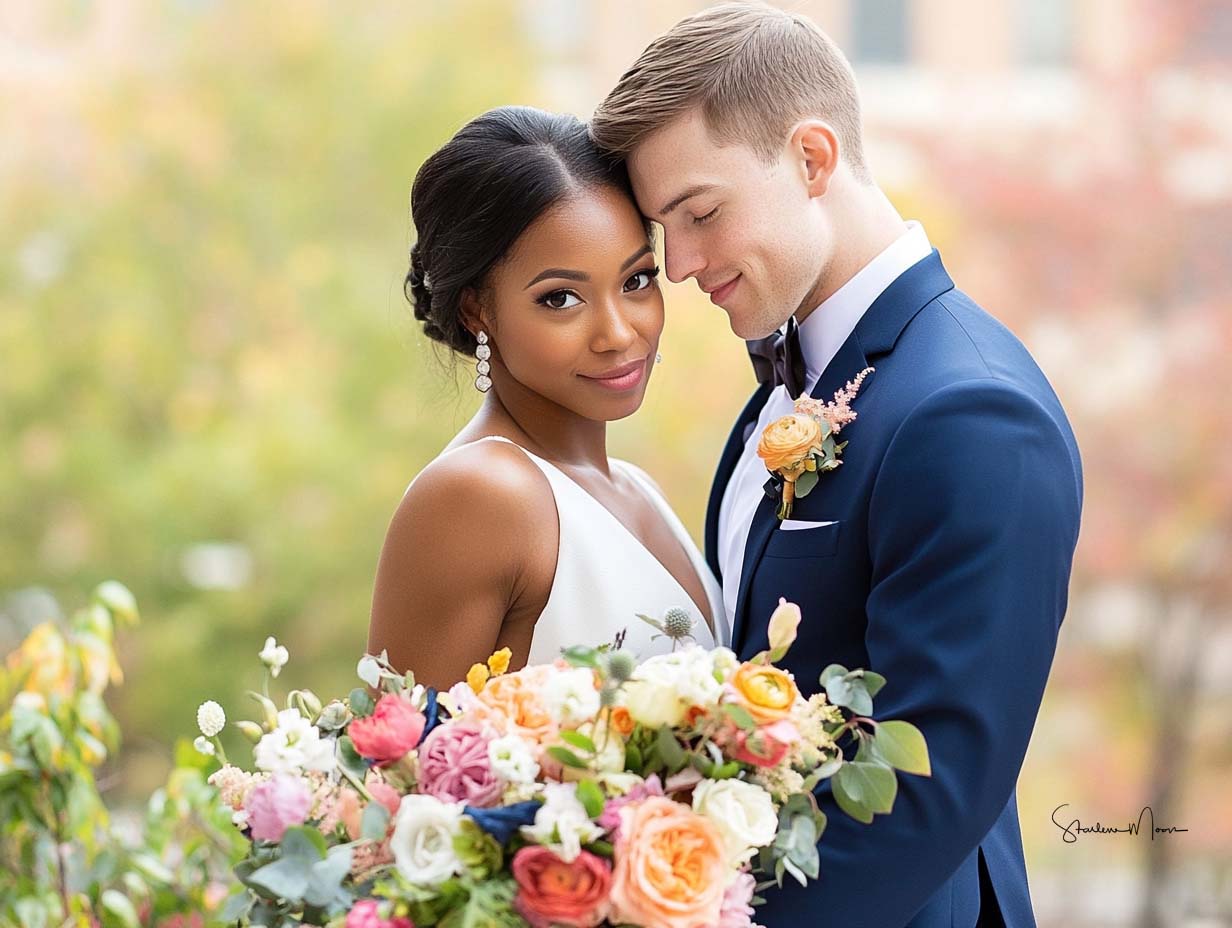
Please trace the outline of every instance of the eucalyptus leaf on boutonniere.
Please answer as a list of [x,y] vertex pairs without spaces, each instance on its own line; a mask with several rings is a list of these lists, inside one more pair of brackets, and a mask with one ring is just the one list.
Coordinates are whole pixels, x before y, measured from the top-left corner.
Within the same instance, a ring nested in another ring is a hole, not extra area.
[[793,413],[782,417],[765,428],[758,445],[757,453],[779,484],[781,494],[776,515],[780,521],[789,518],[794,499],[806,497],[817,484],[820,474],[837,468],[841,464],[840,455],[848,442],[837,443],[836,437],[844,426],[855,420],[858,415],[850,407],[864,380],[875,369],[870,367],[862,371],[835,394],[833,402],[824,402],[805,395],[796,400]]

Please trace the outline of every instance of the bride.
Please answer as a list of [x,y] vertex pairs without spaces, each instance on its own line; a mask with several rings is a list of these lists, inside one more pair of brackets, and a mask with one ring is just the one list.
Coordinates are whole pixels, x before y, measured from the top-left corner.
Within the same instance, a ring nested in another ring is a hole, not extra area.
[[639,657],[672,649],[672,642],[637,617],[638,612],[659,620],[671,608],[686,609],[694,623],[692,638],[706,647],[726,641],[721,591],[700,553],[654,482],[640,468],[607,455],[607,425],[638,410],[655,362],[665,314],[648,224],[637,210],[624,168],[604,160],[578,118],[524,107],[502,107],[472,120],[422,165],[412,187],[412,215],[416,236],[405,286],[427,336],[476,361],[476,388],[485,394],[478,412],[408,487],[391,520],[377,569],[368,645],[370,654],[386,649],[393,666],[414,671],[419,681],[441,687],[463,680],[469,667],[505,645],[513,652],[512,668],[550,661],[571,644],[600,645],[625,632],[622,647]]

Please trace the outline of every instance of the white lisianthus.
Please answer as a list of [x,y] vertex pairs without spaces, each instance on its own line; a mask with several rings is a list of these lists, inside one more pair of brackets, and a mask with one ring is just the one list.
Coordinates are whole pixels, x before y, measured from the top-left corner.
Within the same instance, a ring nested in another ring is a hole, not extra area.
[[321,739],[319,730],[295,708],[279,711],[277,718],[277,728],[261,737],[254,750],[255,763],[258,768],[273,773],[297,774],[304,770],[332,771],[335,765],[334,740]]
[[726,681],[742,663],[733,651],[725,647],[717,647],[710,652],[714,673],[719,680]]
[[368,685],[374,688],[379,686],[381,678],[381,667],[378,661],[372,655],[365,655],[358,663],[356,672],[359,678]]
[[224,710],[217,701],[209,700],[200,705],[197,711],[197,722],[202,735],[208,738],[218,735],[225,728],[226,718]]
[[459,833],[463,810],[463,803],[445,803],[428,794],[410,794],[402,797],[397,813],[395,827],[389,843],[398,870],[408,881],[421,886],[437,886],[454,875],[462,872],[464,868],[454,849],[453,838]]
[[544,687],[542,696],[545,707],[553,721],[562,726],[572,726],[591,719],[597,714],[600,708],[600,699],[593,671],[587,668],[573,668],[553,672]]
[[521,833],[531,841],[550,848],[565,862],[571,862],[579,856],[582,844],[597,840],[604,834],[604,830],[592,821],[576,795],[576,785],[572,783],[547,783],[544,788],[544,803],[536,813],[533,825],[520,827]]
[[203,755],[212,756],[216,753],[215,745],[207,738],[203,736],[199,736],[194,739],[193,745],[196,750]]
[[509,783],[533,783],[539,774],[540,767],[528,743],[518,735],[508,735],[491,740],[488,745],[488,755],[492,771]]
[[718,829],[723,837],[727,850],[729,864],[738,868],[752,857],[756,849],[769,844],[774,840],[778,829],[778,816],[771,798],[765,789],[755,784],[735,779],[713,780],[704,778],[694,789],[692,803],[694,811],[710,820]]
[[270,669],[272,676],[277,677],[289,659],[289,653],[286,647],[278,645],[274,636],[269,636],[266,640],[264,647],[259,654],[260,661]]
[[688,710],[693,706],[707,708],[717,704],[723,687],[716,677],[716,662],[709,652],[697,646],[691,646],[680,651],[651,657],[637,667],[625,688],[627,708],[634,720],[649,727],[677,726],[682,723]]

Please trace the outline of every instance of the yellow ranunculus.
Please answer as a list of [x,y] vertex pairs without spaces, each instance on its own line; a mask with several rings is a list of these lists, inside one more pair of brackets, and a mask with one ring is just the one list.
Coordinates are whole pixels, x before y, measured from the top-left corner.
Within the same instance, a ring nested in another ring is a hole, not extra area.
[[744,663],[730,679],[742,705],[759,723],[768,723],[788,718],[799,693],[793,679],[787,672],[771,665]]
[[487,665],[492,675],[497,676],[506,672],[512,656],[511,651],[508,647],[504,647],[494,653],[487,659]]
[[765,429],[758,444],[757,453],[769,471],[796,472],[784,474],[790,479],[795,479],[803,469],[803,461],[813,451],[819,449],[823,439],[821,425],[817,420],[808,415],[792,414],[780,418]]
[[475,663],[469,670],[466,677],[466,682],[477,695],[482,691],[490,675],[488,667],[480,663]]

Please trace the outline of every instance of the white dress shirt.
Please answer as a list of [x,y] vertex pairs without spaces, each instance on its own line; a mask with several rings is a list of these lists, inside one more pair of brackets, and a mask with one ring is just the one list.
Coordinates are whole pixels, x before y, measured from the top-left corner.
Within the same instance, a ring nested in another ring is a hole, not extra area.
[[[909,221],[902,235],[859,271],[844,285],[809,314],[799,326],[798,333],[806,370],[805,389],[811,394],[824,370],[853,331],[867,309],[901,274],[930,254],[932,247],[922,226],[917,221]],[[763,497],[767,471],[756,450],[764,429],[772,422],[794,410],[794,401],[783,384],[772,391],[747,439],[724,493],[720,509],[718,529],[718,558],[722,573],[723,596],[728,628],[733,628],[747,540],[754,514]],[[848,380],[860,372],[851,370]]]

